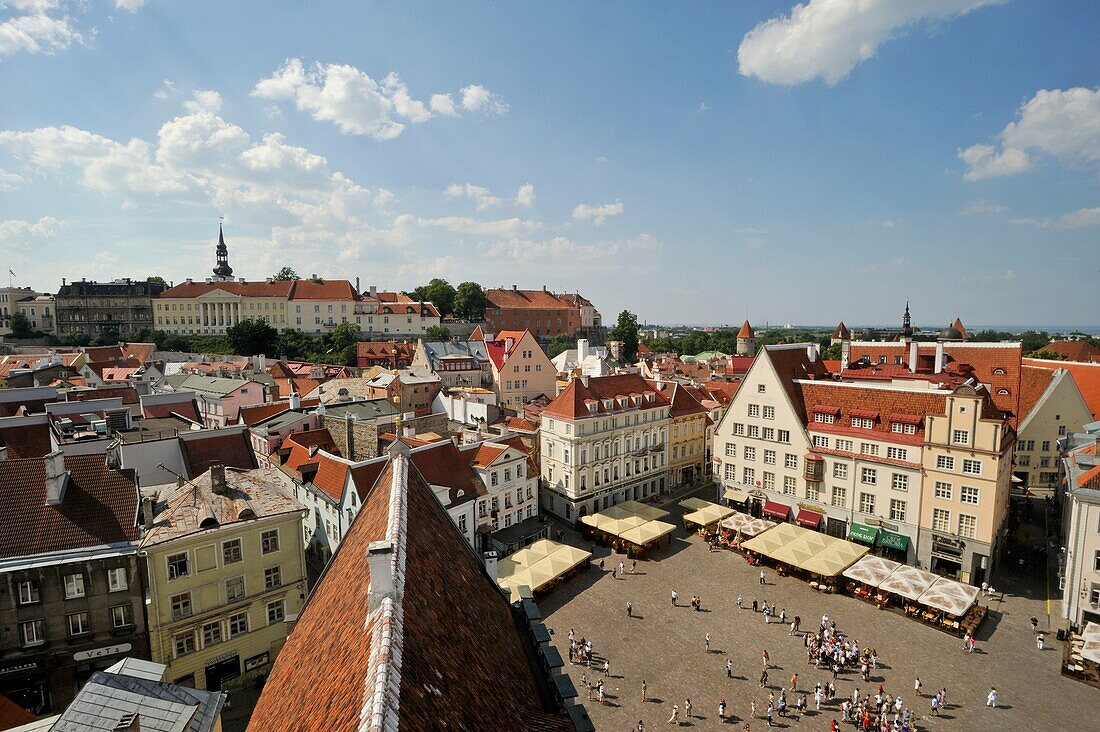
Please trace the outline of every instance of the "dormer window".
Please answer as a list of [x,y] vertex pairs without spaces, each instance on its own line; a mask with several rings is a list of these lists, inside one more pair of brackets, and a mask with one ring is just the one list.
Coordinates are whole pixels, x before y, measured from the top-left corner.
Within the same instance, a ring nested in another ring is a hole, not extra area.
[[1002,389],[998,389],[998,395],[1007,395],[1009,394],[1009,390],[1004,388],[1000,388]]
[[996,368],[992,371],[994,375],[1005,375],[1005,369],[1001,368]]

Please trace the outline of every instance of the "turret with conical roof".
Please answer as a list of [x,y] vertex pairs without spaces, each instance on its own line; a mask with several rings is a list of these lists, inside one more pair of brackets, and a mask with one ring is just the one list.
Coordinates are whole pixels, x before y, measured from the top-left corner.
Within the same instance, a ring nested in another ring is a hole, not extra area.
[[739,356],[755,356],[755,334],[748,320],[745,320],[738,333],[736,339],[736,351]]
[[851,333],[842,320],[841,320],[831,336],[830,344],[836,344],[851,341],[852,338]]
[[907,302],[903,316],[903,320],[901,332],[901,336],[907,338],[913,336],[913,330],[911,324],[911,319],[908,300]]
[[221,223],[219,226],[219,240],[216,249],[216,257],[217,263],[213,271],[216,280],[231,280],[233,276],[233,270],[228,263],[228,257],[227,246],[224,240],[224,236]]

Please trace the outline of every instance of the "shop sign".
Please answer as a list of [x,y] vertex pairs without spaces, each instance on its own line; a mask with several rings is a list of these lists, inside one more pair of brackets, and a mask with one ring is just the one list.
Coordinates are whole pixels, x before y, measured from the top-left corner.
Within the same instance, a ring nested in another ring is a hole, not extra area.
[[40,664],[37,662],[31,662],[2,667],[0,667],[0,676],[30,671],[38,669]]
[[84,661],[129,652],[132,648],[132,644],[128,643],[124,643],[118,645],[77,652],[73,654],[74,661]]
[[257,669],[268,664],[270,660],[269,652],[264,652],[255,656],[245,659],[244,664],[244,670],[247,672]]
[[960,539],[935,535],[933,535],[932,540],[934,545],[940,548],[953,549],[960,552],[965,546],[965,542]]
[[797,508],[825,515],[827,514],[827,508],[823,505],[819,505],[807,502],[799,502],[796,504]]

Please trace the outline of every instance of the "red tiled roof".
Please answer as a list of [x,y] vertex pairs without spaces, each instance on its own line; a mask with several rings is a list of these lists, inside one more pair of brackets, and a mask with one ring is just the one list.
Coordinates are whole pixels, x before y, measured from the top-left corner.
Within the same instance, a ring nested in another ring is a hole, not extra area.
[[840,321],[838,325],[832,334],[830,339],[843,340],[851,340],[851,334],[849,330],[846,326],[843,321]]
[[1100,350],[1085,341],[1065,340],[1060,341],[1053,341],[1044,346],[1042,350],[1050,350],[1059,354],[1069,361],[1092,363],[1100,362]]
[[952,327],[959,331],[962,336],[964,340],[968,340],[969,336],[960,318],[957,316],[952,326]]
[[27,724],[36,720],[36,716],[17,704],[6,696],[0,693],[0,730],[6,730]]
[[[46,399],[0,401],[0,417],[5,417],[16,416],[22,410],[23,414],[44,413],[46,404],[56,401],[55,397]],[[6,396],[0,390],[0,398]]]
[[1090,364],[1071,362],[1024,359],[1024,365],[1035,366],[1050,370],[1058,368],[1063,368],[1070,372],[1094,419],[1100,420],[1100,364]]
[[294,281],[290,299],[297,300],[357,300],[357,294],[352,284],[347,280],[302,279]]
[[[879,415],[905,414],[910,415],[945,414],[947,391],[917,392],[853,386],[849,384],[838,384],[824,381],[819,383],[805,383],[796,385],[802,395],[802,403],[816,406],[803,410],[801,417],[810,430],[854,437],[871,436],[875,439],[916,445],[923,443],[924,425],[919,423],[915,434],[892,433],[890,419],[877,419]],[[834,424],[814,422],[814,412],[827,403],[825,410],[839,416]],[[873,427],[869,429],[851,427],[848,419],[851,415],[873,419]]]
[[[493,341],[486,341],[486,348],[491,359],[498,370],[502,369],[510,357],[519,346],[521,341],[528,331],[505,330],[495,335]],[[510,350],[507,347],[507,339],[512,339],[512,346]]]
[[135,359],[142,364],[146,363],[151,357],[156,350],[156,343],[125,343],[122,347],[121,351],[125,357]]
[[750,339],[755,337],[754,332],[748,320],[745,320],[736,336],[739,339]]
[[475,327],[468,339],[470,341],[485,341],[485,333],[480,324]]
[[1022,365],[1021,370],[1019,420],[1021,424],[1034,407],[1054,378],[1054,371],[1031,365]]
[[290,434],[282,444],[291,450],[282,467],[286,471],[294,472],[300,480],[303,476],[302,468],[307,465],[317,466],[309,480],[333,499],[339,501],[342,497],[350,467],[346,461],[334,459],[340,452],[328,429],[323,428]]
[[501,455],[507,451],[506,447],[489,444],[482,444],[476,451],[472,464],[477,467],[488,467]]
[[257,467],[255,458],[246,429],[222,429],[224,430],[202,431],[180,435],[180,444],[189,477],[193,478],[207,472],[211,466],[218,464],[243,469],[253,469]]
[[0,524],[9,528],[19,526],[20,530],[0,531],[0,558],[16,557],[124,542],[135,542],[141,537],[137,523],[138,491],[130,471],[108,470],[103,454],[67,455],[64,460],[66,470],[71,472],[62,503],[57,506],[46,505],[45,462],[42,458],[0,461]]
[[0,423],[0,447],[8,447],[7,459],[34,458],[40,458],[53,450],[50,437],[50,428],[48,422],[44,421],[40,424],[32,424],[13,427],[5,427]]
[[425,448],[411,453],[411,459],[421,474],[431,485],[449,488],[448,501],[443,504],[450,507],[476,499],[476,497],[487,493],[485,486],[472,466],[477,450],[459,450],[450,440],[433,443]]
[[356,351],[357,359],[377,360],[381,359],[392,360],[394,356],[394,350],[397,350],[397,360],[399,364],[408,363],[412,358],[416,347],[413,343],[389,341],[383,341],[365,342],[361,341],[356,343]]
[[743,382],[739,381],[730,381],[712,380],[704,382],[701,386],[717,400],[720,404],[725,405],[730,404]]
[[88,364],[121,360],[125,358],[121,348],[118,346],[100,346],[96,347],[86,347],[84,350]]
[[92,400],[110,398],[121,398],[124,404],[139,404],[139,398],[135,388],[127,386],[107,386],[102,388],[80,389],[69,390],[64,393],[65,401],[72,402],[82,402]]
[[218,290],[234,295],[244,297],[268,297],[284,299],[288,299],[293,289],[293,282],[280,280],[269,283],[265,281],[239,282],[238,281],[181,283],[162,292],[159,298],[194,298]]
[[536,423],[523,417],[506,417],[505,424],[509,429],[521,432],[533,432],[538,431],[539,427]]
[[[268,678],[248,728],[260,732],[354,732],[360,728],[365,701],[374,695],[365,692],[384,664],[400,665],[378,703],[386,706],[387,727],[415,730],[518,730],[535,728],[531,718],[544,716],[537,685],[508,602],[454,526],[414,462],[401,482],[396,457],[381,474],[301,613]],[[403,589],[395,613],[369,611],[370,568],[365,554],[371,542],[383,539],[395,541],[395,560],[404,557],[403,571],[394,577]],[[391,530],[390,509],[403,505],[404,526]]]
[[706,415],[708,411],[682,384],[674,383],[671,394],[670,411],[670,417],[674,418],[685,417],[695,415]]
[[151,405],[144,408],[143,415],[145,418],[154,419],[165,418],[176,415],[201,425],[202,420],[199,414],[195,400],[191,400],[172,403]]
[[[546,416],[577,419],[620,410],[617,400],[610,410],[604,407],[602,400],[643,394],[641,408],[651,408],[669,404],[668,398],[664,394],[657,392],[638,374],[620,374],[608,376],[588,378],[585,386],[583,377],[571,380],[564,390],[541,413]],[[590,411],[586,403],[596,401],[595,412]],[[653,395],[653,401],[648,401],[643,396],[648,393]],[[632,409],[636,408],[631,400],[626,408]]]
[[829,374],[818,357],[811,361],[806,347],[765,347],[763,350],[769,358],[781,384],[787,392],[789,398],[797,411],[802,411],[805,407],[801,391],[795,388],[794,379],[821,379],[828,378]]
[[536,309],[543,310],[564,309],[569,310],[576,309],[576,306],[560,298],[552,292],[541,290],[516,290],[499,288],[501,289],[485,289],[485,294],[490,303],[489,307],[497,309]]

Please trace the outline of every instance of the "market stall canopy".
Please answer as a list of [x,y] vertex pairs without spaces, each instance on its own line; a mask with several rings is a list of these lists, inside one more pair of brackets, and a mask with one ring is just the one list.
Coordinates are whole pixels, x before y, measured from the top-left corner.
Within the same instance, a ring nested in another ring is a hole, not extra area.
[[709,505],[714,505],[706,501],[696,497],[690,497],[679,502],[679,505],[690,511],[697,511]]
[[753,551],[769,557],[796,538],[797,527],[790,524],[781,523],[774,526],[742,544],[742,549]]
[[1100,664],[1100,624],[1093,622],[1087,623],[1081,636],[1084,643],[1081,650],[1081,654],[1083,658],[1094,663]]
[[869,550],[865,547],[792,524],[781,523],[742,544],[743,548],[759,553],[772,559],[823,576],[834,576],[861,558]]
[[727,488],[722,496],[726,500],[742,503],[748,500],[749,496],[747,492],[740,491],[732,488]]
[[499,561],[497,566],[498,584],[509,593],[512,603],[523,598],[523,587],[535,592],[587,561],[591,556],[591,552],[568,545],[549,540],[540,540]]
[[618,508],[651,521],[664,519],[669,516],[669,512],[657,508],[637,501],[627,500],[611,508]]
[[767,500],[763,508],[763,513],[771,517],[784,521],[787,519],[790,509],[788,505],[775,501]]
[[824,548],[810,559],[798,565],[805,570],[826,577],[834,577],[865,555],[869,552],[868,548],[845,540],[833,537],[825,537],[830,540]]
[[675,530],[675,525],[660,521],[649,521],[637,527],[627,530],[618,536],[624,540],[636,545],[641,546],[648,544],[665,536]]
[[916,601],[921,604],[947,613],[953,616],[962,616],[975,602],[978,595],[978,588],[949,579],[940,577]]
[[751,515],[736,511],[722,520],[720,524],[721,528],[726,530],[735,532],[741,529],[747,524],[754,520]]
[[849,540],[853,540],[873,546],[878,533],[878,529],[861,524],[853,522],[850,527],[848,536]]
[[863,557],[857,562],[842,573],[846,577],[876,588],[901,566],[898,562],[868,554]]
[[685,522],[691,523],[700,526],[712,526],[731,514],[736,513],[733,509],[704,501],[705,505],[688,514],[683,517]]
[[934,584],[939,577],[915,567],[907,565],[900,565],[878,588],[882,590],[917,602],[922,594]]

